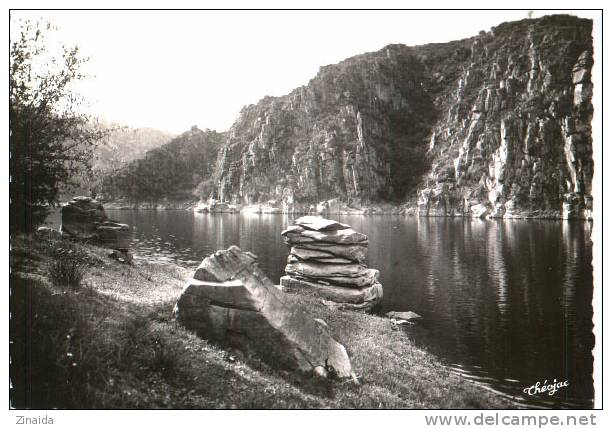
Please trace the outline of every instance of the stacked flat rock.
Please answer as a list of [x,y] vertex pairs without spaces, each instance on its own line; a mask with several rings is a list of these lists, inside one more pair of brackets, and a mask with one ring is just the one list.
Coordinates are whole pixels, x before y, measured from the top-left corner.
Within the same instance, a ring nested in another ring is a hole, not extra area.
[[351,364],[345,348],[330,335],[324,322],[316,319],[276,287],[258,266],[256,256],[232,245],[228,250],[220,250],[204,259],[184,289],[176,304],[174,311],[175,317],[186,327],[202,337],[225,343],[243,350],[255,352],[266,359],[289,368],[326,375],[333,374],[341,379],[352,376]]
[[62,222],[61,227],[62,234],[75,239],[87,241],[112,249],[116,249],[125,252],[129,249],[131,241],[131,234],[129,225],[120,223],[112,220],[108,218],[102,205],[89,197],[81,196],[76,196],[61,208],[61,218]]
[[379,274],[378,270],[367,268],[365,264],[368,244],[368,236],[355,231],[348,225],[336,221],[314,216],[305,216],[296,220],[295,224],[282,232],[283,239],[291,249],[285,271],[287,275],[281,278],[281,285],[288,288],[308,288],[322,298],[342,304],[342,308],[370,310],[382,300],[383,288],[378,280]]

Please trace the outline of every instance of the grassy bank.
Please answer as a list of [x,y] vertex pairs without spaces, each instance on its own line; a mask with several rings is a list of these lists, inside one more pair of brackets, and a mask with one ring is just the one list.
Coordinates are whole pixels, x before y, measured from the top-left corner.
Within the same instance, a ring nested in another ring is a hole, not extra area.
[[315,317],[325,320],[336,338],[346,346],[361,385],[324,380],[275,368],[253,356],[213,344],[190,333],[174,322],[171,313],[175,302],[191,272],[176,266],[149,265],[127,266],[107,257],[106,249],[30,237],[16,237],[11,240],[11,357],[12,403],[14,407],[56,408],[505,408],[513,406],[503,398],[463,379],[446,369],[435,357],[413,345],[403,332],[386,319],[364,314],[330,310],[312,296],[290,295],[308,307]]

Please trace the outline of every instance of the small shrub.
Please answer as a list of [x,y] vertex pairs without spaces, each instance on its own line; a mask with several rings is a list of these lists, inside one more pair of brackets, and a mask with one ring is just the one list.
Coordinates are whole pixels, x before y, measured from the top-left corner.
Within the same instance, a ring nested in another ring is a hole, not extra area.
[[122,341],[124,345],[124,350],[129,354],[131,363],[139,366],[141,370],[151,371],[159,374],[167,380],[173,380],[176,376],[180,366],[178,357],[180,352],[175,343],[167,341],[166,339],[154,332],[149,318],[142,315],[135,315],[123,323],[122,330]]
[[177,376],[177,372],[179,368],[178,359],[179,350],[168,343],[161,338],[152,338],[153,342],[150,347],[149,352],[145,357],[144,361],[150,370],[160,373],[165,380],[172,380]]
[[138,347],[149,334],[150,328],[147,318],[140,316],[136,316],[128,319],[121,325],[122,339],[128,352]]
[[168,323],[174,320],[173,312],[174,302],[161,302],[156,304],[152,306],[150,311],[148,312],[147,317],[152,321],[162,323]]
[[42,252],[50,255],[53,259],[66,258],[77,260],[83,263],[87,262],[89,258],[86,251],[85,252],[81,244],[66,239],[59,241],[47,241],[46,246],[46,251],[44,248]]
[[67,257],[60,257],[52,259],[49,263],[49,277],[53,285],[57,287],[64,287],[79,288],[85,273],[85,268],[83,263],[78,260]]

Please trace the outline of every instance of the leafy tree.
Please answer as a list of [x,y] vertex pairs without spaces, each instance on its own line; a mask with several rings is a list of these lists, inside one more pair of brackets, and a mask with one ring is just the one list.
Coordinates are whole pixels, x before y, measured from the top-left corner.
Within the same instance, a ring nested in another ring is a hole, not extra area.
[[55,29],[48,23],[21,21],[11,23],[20,27],[19,35],[10,39],[9,90],[10,163],[10,232],[30,232],[46,218],[50,207],[57,205],[60,187],[70,185],[71,179],[90,167],[92,147],[104,136],[104,132],[96,128],[89,117],[81,112],[83,100],[72,88],[74,82],[85,78],[80,69],[87,59],[81,57],[77,47],[53,46],[46,43],[45,34]]

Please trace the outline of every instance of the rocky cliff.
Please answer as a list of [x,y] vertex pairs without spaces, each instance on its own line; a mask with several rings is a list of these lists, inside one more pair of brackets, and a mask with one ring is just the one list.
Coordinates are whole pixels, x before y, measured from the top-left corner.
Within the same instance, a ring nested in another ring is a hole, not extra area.
[[248,204],[269,199],[307,203],[335,197],[351,200],[401,200],[405,195],[405,190],[413,187],[426,170],[423,145],[426,140],[428,124],[435,122],[435,114],[431,96],[421,84],[426,75],[424,67],[411,53],[413,49],[405,46],[389,46],[382,51],[349,59],[337,65],[324,67],[308,85],[295,90],[285,97],[266,98],[256,105],[246,106],[230,130],[227,143],[221,150],[218,163],[219,197]]
[[266,97],[257,104],[244,107],[219,152],[216,169],[214,198],[227,202],[247,204],[274,200],[288,210],[336,197],[354,207],[381,202],[403,203],[424,215],[589,217],[591,208],[592,148],[590,125],[592,115],[590,71],[592,63],[592,21],[569,16],[552,16],[503,24],[473,38],[441,44],[418,46],[390,45],[377,52],[364,54],[320,69],[319,73],[307,84],[282,97]]
[[419,213],[427,215],[462,215],[504,217],[526,216],[563,217],[589,217],[592,206],[591,187],[593,172],[591,122],[593,111],[591,103],[592,85],[590,79],[593,60],[592,56],[591,21],[563,16],[504,24],[472,40],[469,52],[458,79],[435,100],[440,115],[430,132],[429,152],[432,160],[430,171],[418,191]]

